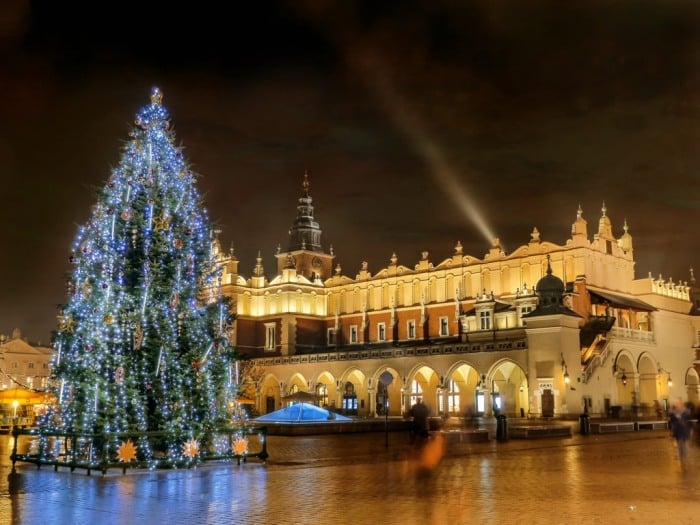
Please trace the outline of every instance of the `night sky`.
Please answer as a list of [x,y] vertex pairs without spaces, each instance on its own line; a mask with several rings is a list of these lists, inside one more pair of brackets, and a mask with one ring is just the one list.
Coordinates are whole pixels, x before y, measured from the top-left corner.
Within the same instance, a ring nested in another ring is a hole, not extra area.
[[466,254],[482,258],[497,236],[507,253],[528,242],[535,226],[544,240],[564,245],[580,204],[593,237],[604,201],[616,236],[622,235],[625,218],[634,241],[637,278],[650,273],[687,282],[691,266],[700,268],[700,192],[700,5],[695,1],[465,1],[446,0],[194,2],[181,9],[172,2],[72,2],[5,0],[0,8],[0,175],[1,179],[0,334],[19,328],[31,341],[49,344],[59,304],[65,301],[65,279],[72,242],[112,167],[117,165],[136,112],[147,103],[152,86],[160,87],[179,142],[199,179],[198,186],[212,221],[220,226],[225,250],[233,243],[241,273],[249,277],[259,250],[269,278],[276,272],[276,246],[286,246],[306,170],[326,250],[332,245],[343,273],[353,278],[365,260],[373,273],[386,266],[394,251],[400,263],[412,268],[426,249],[435,265],[451,255],[458,240]]

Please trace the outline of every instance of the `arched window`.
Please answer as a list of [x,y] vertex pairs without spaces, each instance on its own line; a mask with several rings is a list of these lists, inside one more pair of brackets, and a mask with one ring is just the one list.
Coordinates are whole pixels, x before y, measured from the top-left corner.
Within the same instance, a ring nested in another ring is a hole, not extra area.
[[357,396],[355,390],[354,384],[349,381],[344,384],[343,395],[342,410],[343,414],[356,415],[358,409]]
[[411,384],[410,395],[410,402],[411,406],[416,403],[419,398],[423,399],[423,392],[422,387],[418,381],[418,380],[414,379]]
[[448,413],[451,415],[459,415],[461,411],[460,406],[460,393],[457,385],[454,380],[450,379],[448,383],[448,391],[447,395],[448,409]]
[[384,415],[386,410],[388,407],[388,390],[387,385],[380,381],[377,384],[376,409],[377,415]]
[[317,383],[316,388],[316,397],[318,402],[318,406],[327,407],[329,403],[328,400],[328,395],[327,386],[323,383]]

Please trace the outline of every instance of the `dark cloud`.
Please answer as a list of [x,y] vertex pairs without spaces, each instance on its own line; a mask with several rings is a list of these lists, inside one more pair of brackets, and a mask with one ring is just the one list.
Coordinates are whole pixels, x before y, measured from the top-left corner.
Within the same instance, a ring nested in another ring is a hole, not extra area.
[[700,235],[695,230],[700,199],[693,191],[699,171],[700,6],[690,1],[513,2],[401,1],[275,1],[229,4],[204,1],[184,8],[171,3],[126,1],[95,4],[11,0],[0,18],[0,119],[0,153],[3,205],[0,209],[3,255],[0,259],[0,332],[10,332],[16,325],[32,338],[48,342],[58,304],[64,300],[64,274],[76,227],[87,219],[95,192],[116,165],[132,119],[155,84],[162,88],[177,136],[196,172],[210,217],[221,226],[223,246],[233,243],[243,274],[249,274],[259,250],[270,273],[278,244],[285,247],[304,173],[307,169],[325,246],[332,245],[344,272],[353,277],[364,260],[376,272],[395,251],[401,263],[412,267],[425,249],[439,262],[461,241],[467,254],[482,258],[491,242],[468,215],[465,197],[509,251],[527,242],[534,226],[548,242],[565,243],[580,203],[592,236],[604,201],[618,236],[626,219],[634,239],[638,278],[650,272],[683,281],[696,260]]

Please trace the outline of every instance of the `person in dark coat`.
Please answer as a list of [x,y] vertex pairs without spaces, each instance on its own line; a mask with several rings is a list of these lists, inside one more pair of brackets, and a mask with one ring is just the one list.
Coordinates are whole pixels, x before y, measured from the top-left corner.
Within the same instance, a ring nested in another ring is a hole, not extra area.
[[693,432],[692,415],[686,403],[686,406],[679,400],[672,408],[669,418],[669,426],[672,436],[676,441],[677,445],[678,457],[682,468],[686,469],[688,462],[688,444]]
[[416,402],[410,409],[409,414],[412,418],[411,434],[410,435],[411,443],[422,443],[429,437],[429,421],[430,409],[427,405],[423,403],[422,399],[418,398]]

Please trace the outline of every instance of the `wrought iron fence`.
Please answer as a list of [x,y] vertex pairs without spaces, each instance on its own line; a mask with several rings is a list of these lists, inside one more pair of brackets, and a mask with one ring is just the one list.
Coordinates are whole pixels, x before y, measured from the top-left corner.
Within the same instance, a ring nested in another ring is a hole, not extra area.
[[11,431],[14,438],[13,450],[10,457],[14,470],[16,462],[34,463],[39,468],[44,465],[53,465],[55,472],[60,467],[70,468],[71,472],[77,468],[86,470],[88,475],[95,469],[105,474],[108,469],[119,468],[125,474],[127,469],[190,468],[208,461],[236,461],[238,465],[250,458],[258,458],[265,464],[267,457],[267,427],[246,426],[223,428],[198,433],[130,432],[91,434],[50,431],[39,429],[25,429],[16,427]]

